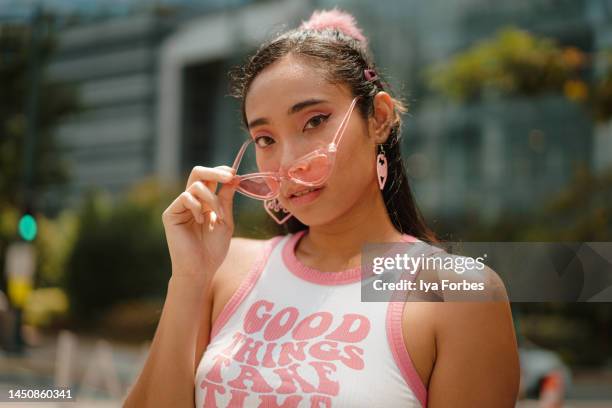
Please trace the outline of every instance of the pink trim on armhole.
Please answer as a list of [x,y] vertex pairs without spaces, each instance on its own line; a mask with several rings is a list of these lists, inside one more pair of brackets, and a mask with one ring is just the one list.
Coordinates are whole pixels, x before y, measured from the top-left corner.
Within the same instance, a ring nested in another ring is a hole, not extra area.
[[[405,340],[402,329],[402,317],[405,301],[390,301],[387,311],[386,322],[387,339],[394,359],[404,379],[419,401],[423,408],[427,407],[427,391],[422,381],[415,368],[411,358],[407,350]],[[419,240],[409,234],[404,234],[403,241],[408,242],[416,242]],[[415,278],[418,274],[410,276]]]
[[427,399],[427,391],[423,383],[414,366],[406,347],[402,329],[402,313],[405,302],[389,302],[386,320],[387,337],[394,359],[398,366],[404,379],[416,396],[420,402],[422,407],[426,407]]
[[237,309],[242,302],[254,287],[262,272],[272,251],[284,236],[278,236],[268,240],[265,244],[263,251],[257,258],[238,288],[233,294],[215,321],[211,330],[210,337],[210,343],[213,340]]

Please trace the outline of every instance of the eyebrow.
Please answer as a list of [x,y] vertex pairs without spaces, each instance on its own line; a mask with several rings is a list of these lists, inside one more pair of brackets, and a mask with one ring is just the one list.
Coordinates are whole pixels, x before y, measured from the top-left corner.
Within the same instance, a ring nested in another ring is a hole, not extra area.
[[[297,113],[302,110],[310,106],[318,104],[327,102],[326,100],[320,99],[316,99],[308,99],[297,103],[288,109],[287,114],[290,115]],[[258,126],[262,125],[269,124],[269,120],[266,118],[258,118],[253,120],[248,123],[248,129]]]

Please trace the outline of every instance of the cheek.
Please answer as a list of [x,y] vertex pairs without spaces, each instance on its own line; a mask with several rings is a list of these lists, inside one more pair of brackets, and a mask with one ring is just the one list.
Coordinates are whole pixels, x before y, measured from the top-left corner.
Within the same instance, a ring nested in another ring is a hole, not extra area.
[[257,168],[259,172],[274,172],[278,170],[279,166],[278,161],[274,154],[266,153],[262,153],[257,156],[256,160],[257,164]]
[[360,144],[351,146],[351,148],[339,153],[337,157],[337,166],[338,171],[334,172],[336,177],[332,181],[335,186],[341,186],[343,191],[348,193],[358,195],[371,183],[375,180],[375,157],[371,155],[369,144],[361,143]]

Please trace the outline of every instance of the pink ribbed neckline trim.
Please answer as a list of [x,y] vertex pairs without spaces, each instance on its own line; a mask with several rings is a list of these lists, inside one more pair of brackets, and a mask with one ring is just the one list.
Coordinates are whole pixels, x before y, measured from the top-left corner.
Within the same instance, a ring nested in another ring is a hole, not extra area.
[[[361,266],[333,272],[325,272],[307,266],[300,262],[295,255],[295,249],[299,240],[308,230],[302,230],[292,235],[285,243],[282,249],[282,259],[288,269],[295,275],[307,281],[318,284],[327,285],[336,285],[352,283],[360,280],[361,276]],[[403,241],[408,242],[416,242],[418,239],[408,234],[403,234]]]

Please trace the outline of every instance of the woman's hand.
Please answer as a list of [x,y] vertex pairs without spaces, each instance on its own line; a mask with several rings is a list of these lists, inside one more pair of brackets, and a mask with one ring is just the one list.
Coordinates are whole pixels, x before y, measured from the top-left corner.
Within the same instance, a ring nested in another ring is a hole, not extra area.
[[[234,228],[232,209],[233,197],[236,185],[232,182],[235,170],[227,166],[220,166],[213,168],[197,166],[192,169],[188,179],[185,191],[180,194],[163,213],[162,217],[172,264],[172,277],[188,277],[196,279],[211,278],[226,257]],[[215,194],[219,182],[221,185],[219,191]]]

